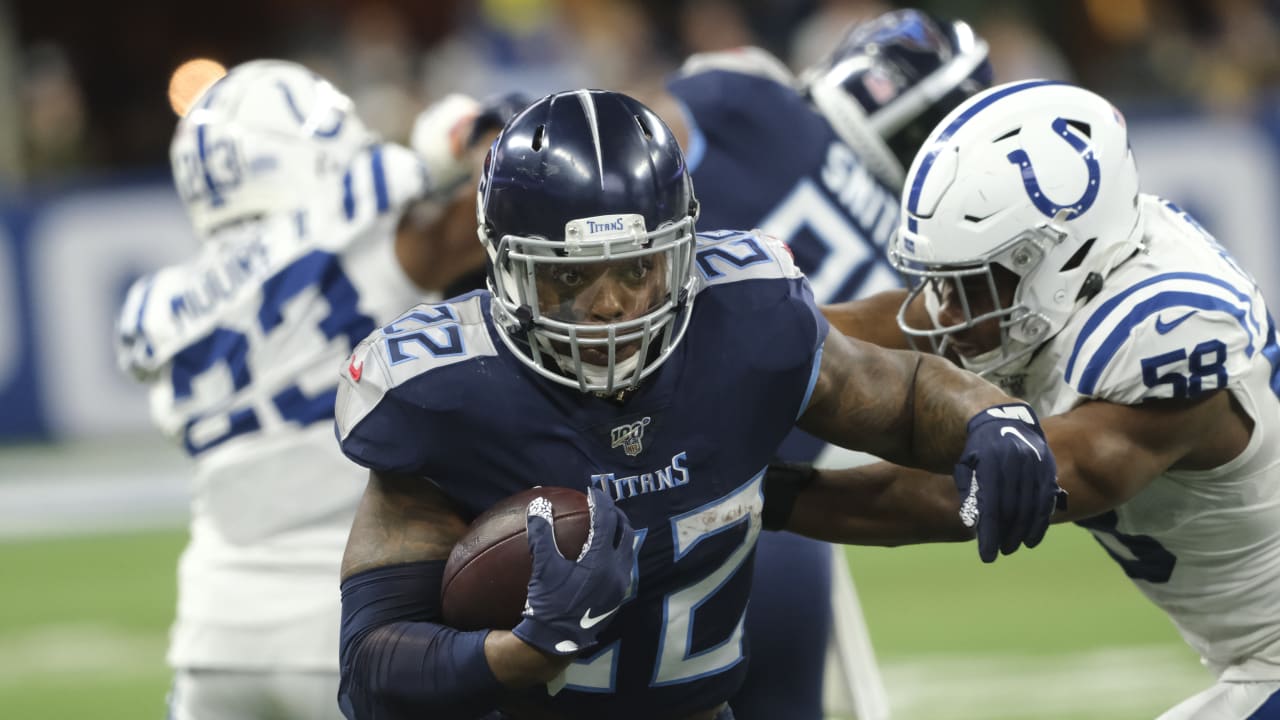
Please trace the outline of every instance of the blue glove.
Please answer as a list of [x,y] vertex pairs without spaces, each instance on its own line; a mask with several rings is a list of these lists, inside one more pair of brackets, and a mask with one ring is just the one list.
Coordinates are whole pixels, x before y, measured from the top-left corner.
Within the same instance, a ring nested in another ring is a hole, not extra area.
[[550,503],[544,498],[536,498],[528,506],[526,523],[533,564],[523,619],[511,630],[521,640],[545,652],[557,655],[568,655],[595,644],[598,634],[606,628],[616,614],[629,590],[634,562],[634,533],[626,517],[607,494],[597,489],[588,491],[591,527],[586,545],[576,560],[568,560],[561,555],[555,543]]
[[1057,467],[1035,415],[1028,405],[1019,403],[994,406],[981,412],[969,420],[966,445],[953,477],[962,501],[960,516],[966,527],[976,528],[980,557],[985,563],[995,562],[998,552],[1008,555],[1024,544],[1031,549],[1043,539],[1054,510],[1066,508],[1066,492],[1057,485]]

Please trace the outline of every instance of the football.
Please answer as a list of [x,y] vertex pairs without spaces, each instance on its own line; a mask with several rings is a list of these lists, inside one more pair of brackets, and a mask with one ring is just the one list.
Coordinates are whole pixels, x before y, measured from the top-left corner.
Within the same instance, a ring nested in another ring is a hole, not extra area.
[[572,560],[578,557],[588,536],[590,523],[587,496],[580,491],[565,487],[545,486],[523,491],[498,502],[475,519],[464,536],[455,545],[446,563],[442,587],[442,610],[445,623],[457,629],[472,630],[488,628],[511,629],[521,620],[532,568],[532,561],[526,528],[526,513],[529,502],[540,495],[552,503],[556,543],[562,555]]

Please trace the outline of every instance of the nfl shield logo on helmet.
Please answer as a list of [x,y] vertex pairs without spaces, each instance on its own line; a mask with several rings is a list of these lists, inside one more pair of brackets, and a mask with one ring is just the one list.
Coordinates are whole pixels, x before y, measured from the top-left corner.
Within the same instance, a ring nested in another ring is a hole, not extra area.
[[637,420],[611,429],[611,448],[621,447],[628,456],[637,456],[643,449],[643,440],[644,428],[651,423],[651,418],[647,416]]

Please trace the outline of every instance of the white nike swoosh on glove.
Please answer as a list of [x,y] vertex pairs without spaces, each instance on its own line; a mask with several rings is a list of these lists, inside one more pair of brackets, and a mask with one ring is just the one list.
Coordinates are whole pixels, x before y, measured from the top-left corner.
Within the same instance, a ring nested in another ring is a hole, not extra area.
[[1037,459],[1043,461],[1043,459],[1037,448],[1025,438],[1018,429],[1009,426],[1001,427],[1001,436],[1013,434],[1015,436],[1035,452]]
[[606,619],[619,610],[621,606],[617,606],[611,610],[598,616],[592,616],[590,608],[586,611],[580,621],[581,628],[585,629],[589,629]]

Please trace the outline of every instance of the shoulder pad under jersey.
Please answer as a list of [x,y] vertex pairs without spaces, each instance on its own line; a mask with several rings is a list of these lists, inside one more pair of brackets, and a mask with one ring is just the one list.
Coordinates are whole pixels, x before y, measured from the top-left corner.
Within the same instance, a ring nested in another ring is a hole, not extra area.
[[704,287],[751,279],[776,278],[797,278],[803,276],[786,245],[776,238],[758,230],[742,231],[721,230],[698,233],[695,251],[695,265]]
[[335,412],[340,440],[345,437],[356,424],[379,407],[387,396],[395,394],[398,387],[438,369],[498,354],[489,332],[479,293],[470,293],[447,303],[418,305],[385,326],[376,330],[357,345],[341,371]]
[[1195,397],[1204,392],[1226,387],[1234,378],[1244,373],[1265,342],[1265,308],[1255,290],[1203,272],[1164,272],[1132,284],[1109,297],[1090,312],[1070,347],[1064,378],[1081,395],[1132,405],[1147,399]]

